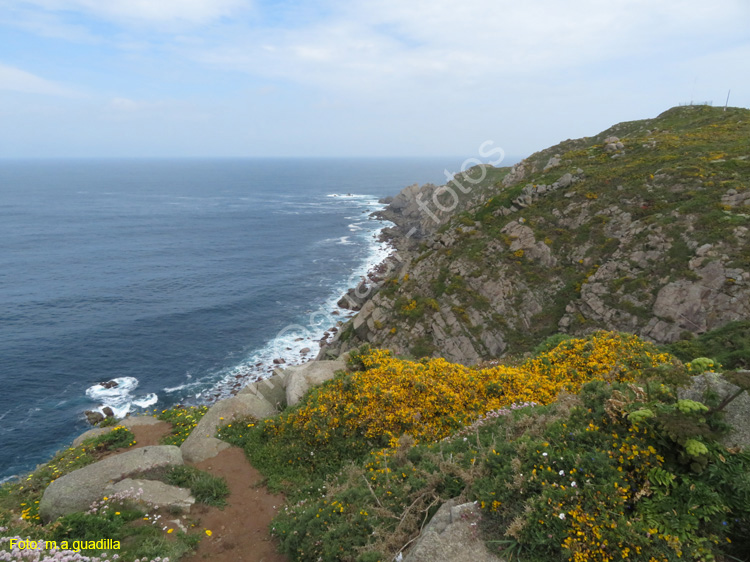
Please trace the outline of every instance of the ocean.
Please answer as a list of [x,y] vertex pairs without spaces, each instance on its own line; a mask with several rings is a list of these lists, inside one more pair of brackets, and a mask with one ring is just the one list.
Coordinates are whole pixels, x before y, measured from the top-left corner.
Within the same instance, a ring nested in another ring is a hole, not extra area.
[[[277,359],[291,365],[316,356],[323,332],[348,315],[335,302],[390,251],[376,237],[385,224],[368,216],[381,207],[377,201],[412,183],[445,183],[444,170],[458,171],[460,159],[230,159],[222,160],[140,160],[0,161],[0,481],[35,468],[89,427],[82,412],[110,406],[120,415],[167,407],[178,403],[199,404],[227,395],[243,383],[267,375]],[[98,383],[112,380],[119,384],[109,390]]]

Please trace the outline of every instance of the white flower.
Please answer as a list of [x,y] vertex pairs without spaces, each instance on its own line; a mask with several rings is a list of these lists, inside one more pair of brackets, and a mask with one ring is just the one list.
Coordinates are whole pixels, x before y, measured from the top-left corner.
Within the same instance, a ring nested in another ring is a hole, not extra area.
[[565,473],[564,470],[560,470],[559,473],[560,476],[564,476]]
[[545,457],[548,456],[548,453],[545,452],[541,454]]
[[561,513],[557,516],[562,520],[565,520],[566,516],[565,517],[565,513]]
[[570,485],[572,487],[577,487],[577,485],[576,481],[572,481]]

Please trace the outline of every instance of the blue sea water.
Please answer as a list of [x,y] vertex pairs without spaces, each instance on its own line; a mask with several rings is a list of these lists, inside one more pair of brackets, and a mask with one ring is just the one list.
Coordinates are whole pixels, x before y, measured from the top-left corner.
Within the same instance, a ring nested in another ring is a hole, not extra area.
[[[187,402],[201,402],[229,393],[240,384],[266,374],[277,357],[292,363],[315,355],[322,332],[346,314],[333,315],[339,296],[388,253],[376,238],[383,224],[369,217],[381,196],[394,195],[409,183],[444,183],[443,169],[459,168],[459,159],[251,159],[245,160],[150,160],[0,161],[0,480],[33,469],[87,428],[82,412],[108,404],[122,414]],[[107,391],[97,383],[116,379],[118,388]]]

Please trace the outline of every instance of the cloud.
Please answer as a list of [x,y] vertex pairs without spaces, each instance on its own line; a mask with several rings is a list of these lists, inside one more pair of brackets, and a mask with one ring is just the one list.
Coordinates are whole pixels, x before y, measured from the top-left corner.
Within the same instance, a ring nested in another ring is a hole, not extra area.
[[31,5],[58,12],[84,12],[111,21],[126,23],[151,22],[159,24],[180,23],[202,24],[233,15],[236,11],[250,7],[249,0],[16,0],[10,3],[18,6]]
[[116,111],[125,112],[130,112],[138,110],[142,106],[137,102],[127,98],[118,98],[120,97],[112,99],[109,105],[110,108]]
[[81,94],[66,86],[40,77],[20,69],[0,63],[0,90],[36,94],[67,97],[76,97]]
[[459,7],[454,0],[392,0],[354,1],[336,3],[324,19],[298,25],[288,23],[231,36],[195,50],[189,56],[212,66],[340,90],[375,91],[385,88],[403,92],[415,87],[444,89],[447,84],[455,91],[526,77],[536,78],[542,86],[544,78],[599,65],[617,65],[643,57],[680,56],[720,37],[747,37],[743,22],[750,20],[750,4],[739,0],[717,0],[709,6],[701,0],[610,0],[585,0],[520,2],[505,0],[462,0]]

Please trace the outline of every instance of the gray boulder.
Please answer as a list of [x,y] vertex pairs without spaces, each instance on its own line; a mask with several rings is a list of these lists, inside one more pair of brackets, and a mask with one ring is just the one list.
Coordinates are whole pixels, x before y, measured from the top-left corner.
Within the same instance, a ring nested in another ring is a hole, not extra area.
[[163,422],[162,421],[152,416],[144,415],[137,416],[130,416],[120,420],[119,425],[120,425],[129,429],[140,426],[156,425]]
[[286,387],[286,402],[288,406],[293,406],[297,404],[311,387],[319,385],[328,380],[332,380],[337,370],[346,370],[346,362],[344,358],[340,358],[332,361],[316,361],[290,367],[284,370],[287,378]]
[[50,522],[65,514],[87,510],[91,505],[106,495],[105,489],[109,485],[141,472],[160,467],[183,465],[183,459],[179,448],[174,446],[151,446],[133,450],[110,457],[65,475],[52,482],[45,491],[39,505],[39,512],[43,522]]
[[77,447],[82,444],[85,440],[101,436],[110,432],[113,429],[109,427],[100,428],[98,427],[87,431],[77,437],[73,442],[73,447]]
[[89,424],[96,425],[104,420],[105,416],[99,412],[88,410],[84,412],[84,414]]
[[566,173],[558,179],[557,183],[560,188],[566,188],[570,186],[573,182],[573,177],[570,173]]
[[250,384],[239,394],[229,399],[218,401],[208,410],[188,437],[182,444],[180,448],[186,462],[197,463],[216,456],[220,452],[231,445],[215,437],[218,428],[231,423],[234,419],[252,416],[261,419],[275,415],[279,410],[278,406],[270,402],[258,391],[256,386],[254,392],[247,389],[259,383]]
[[[722,444],[727,447],[740,447],[747,450],[750,445],[750,395],[745,391],[725,407],[725,421],[733,428],[727,435],[722,438]],[[712,391],[716,393],[720,400],[737,392],[740,388],[730,383],[719,374],[712,372],[707,372],[694,377],[690,387],[679,392],[679,398],[703,402],[705,391]]]
[[[131,429],[138,426],[149,425],[155,425],[161,423],[163,423],[155,417],[142,415],[144,416],[133,416],[122,419],[118,425]],[[73,447],[76,447],[82,444],[85,440],[106,434],[114,428],[111,427],[97,427],[85,432],[76,438],[73,442]]]
[[108,485],[105,490],[108,495],[121,494],[126,494],[131,491],[137,493],[140,498],[148,501],[149,503],[163,507],[180,509],[184,512],[189,512],[191,507],[195,502],[189,489],[182,488],[170,485],[159,481],[133,479],[127,478],[116,483]]
[[453,499],[442,505],[430,522],[423,530],[415,544],[404,558],[402,562],[502,562],[502,559],[490,552],[479,535],[479,521],[482,513],[474,502],[457,505],[457,500]]
[[[283,410],[286,406],[286,381],[287,379],[286,370],[277,369],[271,377],[249,384],[240,391],[239,395],[251,394],[262,397],[278,410]],[[309,348],[305,348],[309,353]]]

